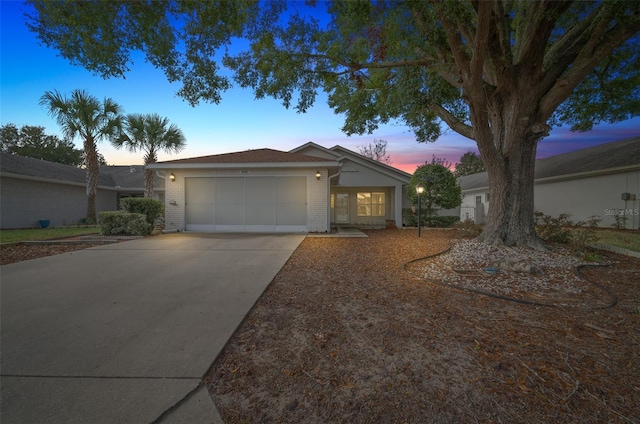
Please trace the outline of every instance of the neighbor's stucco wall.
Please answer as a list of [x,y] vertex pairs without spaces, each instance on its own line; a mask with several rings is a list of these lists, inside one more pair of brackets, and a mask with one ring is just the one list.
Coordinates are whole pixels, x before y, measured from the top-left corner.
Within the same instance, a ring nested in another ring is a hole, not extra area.
[[322,175],[319,181],[315,176],[317,169],[304,168],[298,169],[261,168],[259,169],[204,169],[182,170],[178,169],[166,170],[167,174],[173,173],[176,177],[174,183],[167,178],[165,182],[165,229],[184,231],[185,227],[185,178],[192,177],[249,177],[272,176],[305,176],[307,180],[307,227],[309,232],[325,232],[329,230],[329,222],[327,200],[329,196],[326,169],[319,169]]
[[[631,229],[638,229],[640,225],[640,170],[631,171],[568,179],[561,179],[537,181],[534,186],[534,210],[555,217],[561,214],[569,214],[572,221],[587,221],[592,215],[602,218],[599,227],[611,227],[615,222],[615,213],[622,213],[627,217],[626,228]],[[464,196],[460,212],[460,218],[463,222],[468,215],[473,219],[476,208],[476,196],[481,196],[482,201],[480,205],[485,218],[490,205],[490,198],[487,200],[488,188],[477,189],[464,191]],[[621,199],[622,193],[631,193],[636,195],[636,201],[625,201]],[[476,219],[476,224],[484,221]]]
[[[467,191],[463,191],[463,197],[459,212],[460,214],[460,221],[463,222],[468,219],[472,219],[475,223],[482,224],[488,212],[490,202],[490,198],[488,188],[482,188]],[[479,196],[480,202],[477,201]]]
[[[80,220],[86,217],[87,207],[87,199],[85,186],[53,183],[6,177],[1,177],[0,182],[0,229],[39,227],[39,220],[49,220],[52,227],[75,224]],[[98,212],[117,209],[117,193],[113,191],[99,190],[96,199],[96,208]]]
[[[536,210],[552,216],[557,216],[564,213],[569,214],[572,221],[585,221],[592,216],[598,216],[603,219],[598,226],[603,227],[609,227],[615,223],[615,211],[623,211],[627,219],[626,228],[632,229],[638,229],[640,224],[640,170],[589,177],[576,179],[535,183],[534,187],[535,193],[534,205]],[[636,194],[637,201],[627,201],[621,200],[621,195],[626,192]]]

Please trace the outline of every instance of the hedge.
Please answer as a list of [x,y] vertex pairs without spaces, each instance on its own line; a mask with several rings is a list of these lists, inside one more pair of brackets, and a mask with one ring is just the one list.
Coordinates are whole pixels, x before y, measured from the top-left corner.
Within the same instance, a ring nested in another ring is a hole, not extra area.
[[147,223],[153,224],[156,219],[163,214],[163,204],[158,200],[147,198],[138,198],[130,197],[121,199],[120,204],[121,208],[130,213],[137,213],[145,215]]
[[122,211],[105,211],[99,213],[99,219],[98,219],[102,235],[122,235],[145,236],[151,234],[153,227],[153,225],[149,223],[147,218],[144,214],[138,213],[130,213]]

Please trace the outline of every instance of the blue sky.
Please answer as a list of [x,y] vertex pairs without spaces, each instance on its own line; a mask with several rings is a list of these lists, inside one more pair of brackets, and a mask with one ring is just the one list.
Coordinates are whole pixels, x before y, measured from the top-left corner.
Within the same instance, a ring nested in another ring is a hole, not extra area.
[[[162,72],[138,58],[125,79],[103,79],[80,67],[71,66],[66,60],[58,57],[55,50],[39,45],[35,35],[26,28],[23,14],[23,2],[0,0],[0,124],[7,124],[44,126],[47,133],[60,135],[58,125],[38,103],[44,91],[57,90],[66,95],[75,89],[84,89],[101,99],[110,97],[124,107],[126,113],[156,113],[166,117],[184,131],[187,141],[187,148],[178,155],[160,155],[158,160],[165,160],[232,152],[266,147],[286,151],[310,141],[325,147],[340,145],[355,151],[376,139],[387,140],[392,165],[410,173],[434,155],[445,158],[454,163],[468,150],[477,150],[473,141],[450,132],[434,143],[424,144],[416,142],[414,136],[408,128],[400,124],[382,126],[372,135],[348,137],[340,131],[345,117],[335,114],[326,104],[326,96],[319,96],[315,106],[304,115],[286,109],[274,99],[255,100],[251,90],[235,88],[224,93],[222,102],[218,105],[203,103],[193,108],[175,94],[180,84],[169,84]],[[539,144],[538,157],[545,157],[594,145],[640,135],[640,117],[614,125],[603,124],[586,133],[571,133],[567,128],[556,128]],[[142,164],[142,154],[113,149],[106,140],[97,146],[110,165]],[[80,140],[73,140],[78,147],[82,144]]]

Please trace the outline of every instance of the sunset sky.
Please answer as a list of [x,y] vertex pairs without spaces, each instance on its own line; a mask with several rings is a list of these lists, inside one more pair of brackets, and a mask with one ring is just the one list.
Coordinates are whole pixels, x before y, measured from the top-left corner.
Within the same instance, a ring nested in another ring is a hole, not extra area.
[[[188,145],[181,154],[170,156],[161,154],[159,160],[165,160],[232,152],[266,147],[286,151],[310,141],[325,147],[340,145],[355,151],[376,139],[386,139],[393,166],[410,173],[434,155],[445,158],[454,164],[467,150],[477,151],[474,142],[452,132],[442,136],[436,143],[420,144],[408,128],[401,124],[383,126],[371,135],[348,137],[340,131],[345,117],[335,114],[326,104],[326,96],[320,96],[314,107],[304,115],[286,109],[274,99],[256,100],[250,90],[235,88],[225,92],[219,105],[203,103],[193,108],[175,94],[180,85],[168,83],[162,71],[144,62],[141,55],[124,79],[103,79],[80,67],[74,67],[58,56],[55,50],[39,45],[35,35],[26,28],[23,13],[26,7],[22,2],[2,0],[0,4],[0,56],[0,124],[7,124],[44,126],[49,134],[60,134],[58,125],[38,103],[45,91],[57,90],[65,95],[76,89],[85,89],[100,99],[110,97],[124,107],[126,113],[156,113],[166,117],[184,131]],[[538,157],[545,157],[594,145],[640,135],[640,117],[613,125],[603,124],[586,133],[571,133],[567,128],[556,128],[539,144]],[[103,141],[98,148],[110,165],[142,164],[142,155],[115,149]],[[76,146],[81,146],[81,140],[75,140]]]

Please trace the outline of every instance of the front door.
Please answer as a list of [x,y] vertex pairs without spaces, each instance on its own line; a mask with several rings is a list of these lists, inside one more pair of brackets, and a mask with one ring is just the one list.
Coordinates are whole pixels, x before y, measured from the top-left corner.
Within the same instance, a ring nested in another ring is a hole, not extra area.
[[349,193],[335,193],[335,222],[338,224],[342,224],[349,223]]

